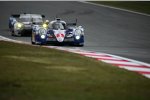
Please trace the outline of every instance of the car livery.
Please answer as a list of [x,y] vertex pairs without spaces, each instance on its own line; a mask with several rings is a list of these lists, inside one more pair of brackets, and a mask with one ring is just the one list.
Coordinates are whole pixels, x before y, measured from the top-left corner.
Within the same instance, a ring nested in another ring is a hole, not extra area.
[[64,21],[60,20],[60,18],[56,18],[56,20],[52,21],[47,25],[42,24],[44,25],[40,26],[42,25],[36,25],[33,27],[31,40],[32,44],[45,44],[52,43],[56,44],[54,43],[61,44],[69,44],[79,46],[84,46],[84,30],[82,26],[77,26],[76,23],[67,23]]
[[16,36],[22,36],[24,34],[31,34],[32,32],[32,28],[33,24],[42,24],[43,22],[43,17],[45,17],[44,15],[36,14],[29,14],[23,13],[25,14],[15,14],[11,15],[11,17],[9,19],[9,28],[11,32],[11,35]]

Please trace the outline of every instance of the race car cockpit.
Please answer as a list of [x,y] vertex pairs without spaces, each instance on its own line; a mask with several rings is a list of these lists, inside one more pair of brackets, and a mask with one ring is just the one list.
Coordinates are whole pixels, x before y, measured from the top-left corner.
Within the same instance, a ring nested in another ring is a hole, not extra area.
[[52,25],[52,28],[56,30],[60,30],[58,29],[63,30],[65,29],[62,23],[58,22],[54,22]]
[[50,22],[49,27],[53,29],[58,30],[58,29],[62,30],[66,29],[66,22],[61,20],[60,18],[56,18],[55,20]]

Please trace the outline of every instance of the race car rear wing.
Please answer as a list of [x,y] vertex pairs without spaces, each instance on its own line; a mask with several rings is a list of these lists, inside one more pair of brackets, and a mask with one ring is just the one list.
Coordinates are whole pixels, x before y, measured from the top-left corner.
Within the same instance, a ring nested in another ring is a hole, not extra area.
[[[11,16],[15,18],[19,18],[20,16],[20,14],[12,14]],[[41,15],[43,19],[44,17],[45,19],[45,15]],[[26,14],[25,12],[24,14]]]
[[19,18],[20,16],[20,14],[12,14],[11,16],[15,18]]

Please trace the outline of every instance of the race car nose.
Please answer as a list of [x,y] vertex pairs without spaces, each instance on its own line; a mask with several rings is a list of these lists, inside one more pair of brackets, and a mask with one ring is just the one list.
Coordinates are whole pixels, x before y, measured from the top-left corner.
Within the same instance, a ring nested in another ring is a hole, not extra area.
[[63,33],[59,33],[55,35],[57,36],[56,37],[59,42],[63,42],[65,35]]
[[57,39],[59,37],[64,37],[64,34],[60,33],[56,35]]

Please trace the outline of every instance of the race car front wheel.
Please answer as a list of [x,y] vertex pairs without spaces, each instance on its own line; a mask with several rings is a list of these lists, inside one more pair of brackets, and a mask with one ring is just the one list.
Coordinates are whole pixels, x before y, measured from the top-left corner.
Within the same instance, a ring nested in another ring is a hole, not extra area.
[[81,47],[85,46],[84,45],[84,43],[80,43],[76,44],[75,42],[74,46]]

